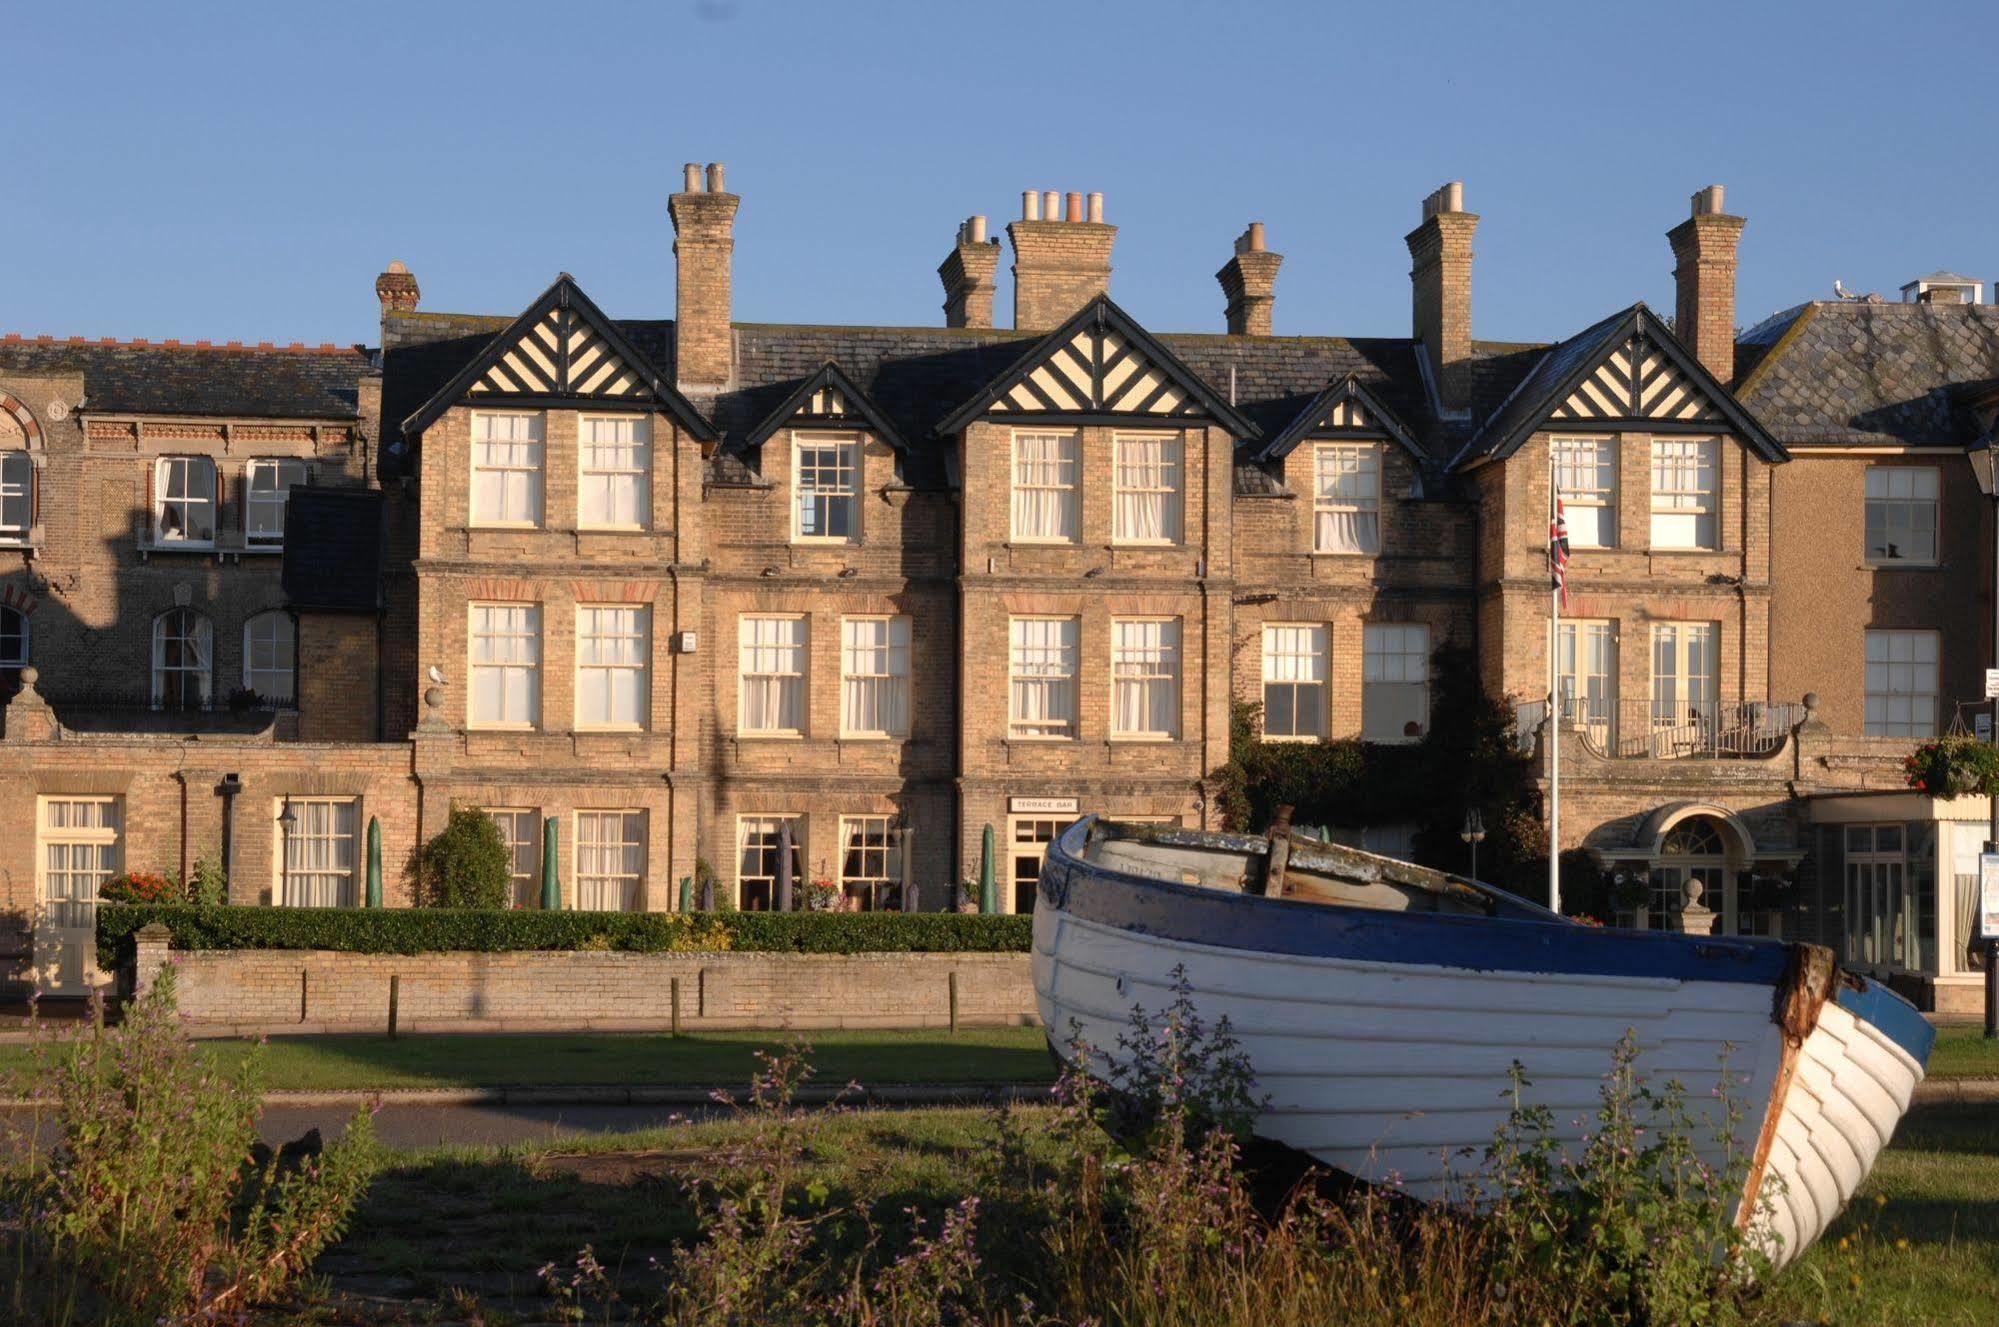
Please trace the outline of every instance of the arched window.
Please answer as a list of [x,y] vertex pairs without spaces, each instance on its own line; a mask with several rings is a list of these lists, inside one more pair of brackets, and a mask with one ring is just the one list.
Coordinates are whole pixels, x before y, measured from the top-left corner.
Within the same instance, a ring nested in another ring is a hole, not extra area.
[[273,609],[250,618],[244,628],[244,687],[253,692],[267,705],[290,705],[295,695],[296,625],[290,613]]
[[177,710],[206,708],[211,702],[213,645],[211,623],[205,616],[189,608],[175,608],[155,618],[153,636],[152,701],[154,708]]
[[28,617],[12,605],[0,604],[0,669],[18,669],[28,664],[30,643]]
[[0,541],[15,542],[28,540],[34,521],[35,489],[35,470],[31,454],[23,450],[0,451]]

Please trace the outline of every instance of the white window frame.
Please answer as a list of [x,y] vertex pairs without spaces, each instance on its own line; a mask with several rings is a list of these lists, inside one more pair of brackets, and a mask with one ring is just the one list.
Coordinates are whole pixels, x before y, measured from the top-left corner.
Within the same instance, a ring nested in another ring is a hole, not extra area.
[[[268,705],[287,708],[295,703],[297,670],[297,624],[291,613],[279,608],[252,615],[243,626],[243,687],[254,692]],[[271,689],[258,685],[260,677],[282,682],[281,686]],[[259,667],[259,656],[267,651],[272,662]],[[260,627],[282,627],[281,631],[260,632]]]
[[[1111,658],[1110,738],[1119,741],[1177,741],[1181,726],[1182,631],[1179,617],[1115,617],[1110,622]],[[1163,710],[1169,720],[1163,728],[1153,723],[1155,712]],[[1126,722],[1128,712],[1139,717],[1136,724]]]
[[1650,633],[1651,657],[1650,713],[1653,729],[1685,728],[1699,721],[1712,722],[1718,713],[1720,672],[1718,624],[1710,622],[1655,622]]
[[541,813],[536,809],[512,807],[481,808],[494,822],[509,853],[510,901],[512,907],[523,909],[538,906],[540,897],[540,839],[543,831]]
[[[32,655],[31,623],[29,615],[10,605],[0,603],[0,669],[18,669],[29,665]],[[10,623],[13,630],[8,630]]]
[[[1083,439],[1079,430],[1016,430],[1011,434],[1009,483],[1010,541],[1019,544],[1075,545],[1081,542],[1083,521],[1081,500]],[[1057,530],[1051,534],[1044,528],[1029,529],[1041,523],[1028,518],[1024,507],[1031,495],[1044,495],[1036,501],[1056,517]],[[1023,458],[1023,444],[1038,454]]]
[[[1650,547],[1666,551],[1717,551],[1720,547],[1720,448],[1717,439],[1653,437],[1651,444]],[[1673,523],[1690,521],[1693,532],[1690,543],[1674,537],[1662,537],[1662,521]]]
[[[1935,567],[1939,562],[1941,471],[1935,467],[1874,465],[1864,471],[1864,556],[1870,564],[1885,567]],[[1905,539],[1911,544],[1926,531],[1929,543],[1927,554],[1890,554],[1887,549],[1897,547],[1893,539],[1898,530],[1906,532]]]
[[[1382,548],[1382,502],[1384,466],[1384,445],[1378,443],[1321,442],[1313,446],[1312,553],[1322,556],[1378,556]],[[1355,536],[1345,545],[1331,537],[1342,517],[1352,520]]]
[[[1315,743],[1328,739],[1330,727],[1330,682],[1332,630],[1328,623],[1268,622],[1261,625],[1262,735],[1266,742],[1292,742]],[[1290,694],[1292,721],[1287,731],[1273,731],[1270,723],[1272,688],[1283,688]],[[1312,694],[1310,728],[1299,722],[1307,692]]]
[[[791,738],[802,737],[810,726],[810,675],[811,629],[809,617],[798,613],[753,613],[739,616],[738,733],[743,736]],[[752,726],[752,682],[771,689],[774,697],[766,710],[775,722]],[[765,639],[759,629],[765,623],[797,624],[796,640],[779,639],[775,632]],[[797,724],[786,725],[781,720],[787,708],[786,697],[795,691]]]
[[[1401,744],[1417,742],[1429,732],[1431,721],[1431,628],[1424,623],[1385,622],[1363,624],[1362,740],[1379,744]],[[1419,732],[1413,735],[1406,733],[1407,717],[1398,731],[1382,732],[1378,722],[1384,717],[1369,713],[1385,703],[1386,688],[1396,688],[1394,695],[1401,698],[1412,692],[1417,698]]]
[[[1008,737],[1015,741],[1074,741],[1079,735],[1078,665],[1080,658],[1081,618],[1073,615],[1026,615],[1009,618],[1009,690]],[[1028,718],[1024,698],[1039,692],[1045,701],[1034,708],[1041,717]]]
[[[647,828],[644,810],[629,808],[588,808],[575,811],[576,847],[574,859],[575,909],[581,911],[642,911],[646,876]],[[617,891],[616,907],[603,907],[610,890]],[[617,838],[607,838],[607,831],[615,831]]]
[[[289,488],[295,486],[304,486],[310,483],[310,470],[306,460],[290,457],[252,458],[246,465],[244,525],[246,544],[254,548],[278,549],[283,547]],[[259,479],[267,475],[273,477],[275,486],[259,489]]]
[[1868,629],[1864,632],[1863,733],[1869,736],[1921,738],[1937,736],[1940,701],[1939,670],[1941,643],[1939,631],[1918,629]]
[[892,903],[895,910],[901,910],[901,845],[890,814],[841,815],[838,883],[845,898],[861,900],[860,911],[888,910],[885,905]]
[[[471,414],[468,513],[468,526],[478,529],[536,529],[542,526],[545,511],[546,415],[542,412],[498,411],[475,411]],[[526,422],[525,436],[494,438],[481,433],[500,420]],[[498,514],[481,509],[481,479],[486,476],[497,476]],[[522,455],[482,460],[483,448],[524,448]]]
[[1566,720],[1588,731],[1602,745],[1614,741],[1617,727],[1618,661],[1618,636],[1615,622],[1603,619],[1561,619],[1558,646],[1558,675]]
[[[791,434],[791,472],[793,488],[791,535],[793,542],[812,544],[851,545],[861,541],[863,449],[858,435],[794,430]],[[833,513],[844,509],[849,529],[844,533],[809,533],[806,528],[807,500],[822,503],[821,519],[831,526]],[[831,466],[817,462],[808,468],[805,457],[807,451],[834,454]]]
[[[177,607],[155,616],[152,631],[151,703],[153,709],[190,710],[207,709],[212,705],[214,690],[214,625],[206,614],[190,607]],[[198,682],[196,703],[189,705],[184,682],[178,689],[180,694],[170,700],[168,678],[185,675]],[[169,662],[169,650],[178,645],[181,662]],[[192,667],[185,660],[189,648],[200,656]],[[169,632],[169,622],[183,626],[181,630]]]
[[[48,795],[40,798],[37,819],[39,842],[35,858],[39,902],[44,912],[36,924],[79,929],[94,924],[97,893],[104,882],[123,871],[123,800],[116,796],[80,796]],[[103,812],[87,818],[105,823],[55,826],[53,812],[58,806],[103,808]],[[87,898],[81,896],[76,883],[94,877],[94,885]],[[68,887],[59,897],[51,892],[51,883],[59,877]],[[59,867],[52,859],[51,848],[66,849]]]
[[[575,616],[575,724],[579,731],[643,731],[649,726],[650,686],[651,608],[641,604],[608,604],[578,603]],[[629,689],[635,705],[629,718],[617,714],[621,680]],[[602,701],[592,713],[593,701]]]
[[[910,733],[911,684],[910,680],[911,618],[900,615],[850,615],[841,617],[841,698],[840,733],[843,738],[900,739]],[[886,721],[872,725],[859,722],[871,710]]]
[[[295,821],[288,829],[280,820],[278,830],[278,877],[272,898],[278,906],[358,907],[360,820],[358,798],[292,796],[280,799],[279,816],[289,809]],[[315,842],[327,843],[331,860],[323,866],[306,867],[304,846]],[[322,807],[330,813],[324,830],[306,824],[310,815]],[[331,891],[334,902],[314,901],[321,891]]]
[[[737,856],[737,906],[743,910],[773,910],[776,905],[775,885],[779,835],[782,825],[788,822],[792,829],[792,871],[795,909],[805,882],[803,866],[805,848],[803,818],[794,811],[738,815],[736,840]],[[758,885],[765,892],[761,907],[753,907],[748,895],[751,885]],[[746,870],[753,850],[757,855],[755,872]]]
[[[155,481],[153,511],[153,532],[155,545],[175,545],[188,548],[211,548],[215,546],[220,517],[217,466],[213,457],[196,454],[161,456],[155,462]],[[197,513],[206,513],[206,536],[190,536],[187,531],[198,528]],[[168,496],[176,473],[182,476],[182,496]],[[206,495],[193,491],[205,471]],[[169,529],[170,510],[179,524],[177,529]]]
[[[650,489],[653,429],[650,415],[579,415],[578,426],[578,526],[579,530],[633,532],[646,530],[651,526]],[[593,430],[606,425],[618,429],[629,425],[631,438],[593,438]],[[621,502],[631,508],[631,521],[616,520]],[[595,520],[588,514],[597,505],[605,515]]]
[[[1113,544],[1160,547],[1178,546],[1184,538],[1185,480],[1185,439],[1180,433],[1118,433],[1113,435]],[[1143,535],[1132,532],[1147,507],[1157,505],[1159,535]],[[1128,450],[1158,447],[1156,456],[1128,457]]]
[[[0,543],[11,544],[24,543],[31,539],[35,522],[36,490],[38,476],[34,453],[26,450],[0,450]],[[7,519],[10,509],[18,513],[18,520]]]
[[1567,518],[1572,548],[1609,549],[1618,546],[1618,441],[1612,437],[1557,437],[1552,440],[1555,477]]
[[[542,607],[539,603],[475,601],[467,605],[467,729],[527,732],[538,727],[541,713]],[[482,713],[480,706],[482,676],[490,672],[498,674],[501,704],[498,715]],[[518,685],[522,718],[509,717],[515,708],[513,698]],[[520,613],[518,622],[505,621],[489,615]],[[504,649],[486,642],[514,642]],[[482,615],[488,615],[486,629],[481,629]]]

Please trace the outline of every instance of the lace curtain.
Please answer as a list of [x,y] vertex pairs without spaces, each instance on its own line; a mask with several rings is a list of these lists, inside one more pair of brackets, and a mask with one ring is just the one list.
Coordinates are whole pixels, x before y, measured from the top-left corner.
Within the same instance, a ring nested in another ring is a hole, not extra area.
[[1173,736],[1178,728],[1178,623],[1164,620],[1125,620],[1113,622],[1114,732],[1127,735]]
[[1016,538],[1047,540],[1075,540],[1079,535],[1079,505],[1077,499],[1078,440],[1074,434],[1021,434],[1014,438],[1013,533]]
[[295,820],[285,837],[286,866],[282,902],[291,907],[349,907],[355,905],[356,835],[357,806],[354,802],[294,801],[289,806]]
[[747,732],[803,732],[805,725],[806,621],[802,618],[744,618],[742,648],[743,729]]

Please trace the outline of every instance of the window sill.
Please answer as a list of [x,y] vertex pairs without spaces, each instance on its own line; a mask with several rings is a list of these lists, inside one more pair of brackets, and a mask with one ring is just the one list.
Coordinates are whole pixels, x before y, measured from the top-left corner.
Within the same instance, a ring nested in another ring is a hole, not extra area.
[[838,740],[845,743],[872,744],[888,744],[905,742],[909,740],[908,734],[884,733],[844,733],[838,734]]
[[573,730],[576,734],[583,735],[627,736],[645,734],[649,729],[643,724],[617,725],[586,725],[578,724]]
[[826,537],[803,536],[794,534],[790,540],[793,545],[803,547],[834,548],[847,548],[860,546],[862,541],[858,538]]
[[1015,537],[1008,540],[1002,547],[1009,548],[1082,548],[1081,539],[1068,539],[1052,538],[1042,539]]
[[652,533],[650,527],[643,525],[605,525],[597,526],[579,525],[574,532],[580,535],[587,534],[631,535]]
[[1186,546],[1181,540],[1114,540],[1109,547],[1114,550],[1171,550],[1180,549]]
[[1158,745],[1175,743],[1180,740],[1177,735],[1159,734],[1135,734],[1113,733],[1105,740],[1114,745]]
[[1864,559],[1863,566],[1870,570],[1881,571],[1936,571],[1944,569],[1940,561],[1921,561],[1910,559]]
[[738,741],[760,742],[758,741],[789,742],[803,741],[806,735],[797,731],[759,731],[739,731],[736,735]]
[[1078,739],[1076,735],[1032,734],[1009,733],[1005,740],[1010,743],[1037,745],[1044,744],[1074,744]]
[[539,732],[538,726],[533,724],[502,724],[486,723],[472,724],[468,723],[465,729],[466,733],[483,733],[514,734]]
[[1279,745],[1315,745],[1324,743],[1326,739],[1319,735],[1276,735],[1264,734],[1259,738],[1264,744]]
[[1377,558],[1381,555],[1379,550],[1329,550],[1313,549],[1309,555],[1316,558],[1350,558],[1354,559]]
[[483,522],[468,525],[463,529],[468,533],[488,533],[495,532],[504,533],[541,532],[545,527],[539,523],[530,522],[516,523],[503,523]]

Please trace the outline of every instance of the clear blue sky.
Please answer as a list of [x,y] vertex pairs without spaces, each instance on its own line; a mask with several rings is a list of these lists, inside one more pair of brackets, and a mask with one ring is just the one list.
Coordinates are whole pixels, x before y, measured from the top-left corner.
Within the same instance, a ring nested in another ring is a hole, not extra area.
[[1457,177],[1480,215],[1474,332],[1496,340],[1557,338],[1638,297],[1671,308],[1670,252],[1663,237],[1699,186],[1719,181],[1748,220],[1738,302],[1744,324],[1831,287],[1883,290],[1937,266],[1999,279],[1999,177],[1990,157],[1999,108],[1999,9],[1989,4],[1398,5],[1091,3],[779,3],[757,0],[662,0],[654,5],[265,3],[15,5],[5,22],[6,283],[0,331],[119,337],[373,341],[375,273],[399,256],[419,275],[426,308],[514,313],[566,268],[615,316],[672,316],[674,274],[665,204],[685,160],[724,160],[743,203],[735,247],[738,320],[935,324],[940,318],[936,268],[963,216],[1015,217],[1022,188],[1101,190],[1119,227],[1113,294],[1155,330],[1220,330],[1221,297],[1213,276],[1245,222],[1262,218],[1285,261],[1275,315],[1279,333],[1407,334],[1407,255],[1402,242],[1426,191]]

